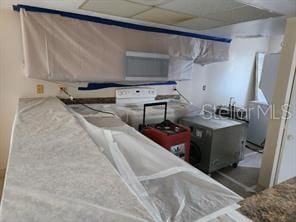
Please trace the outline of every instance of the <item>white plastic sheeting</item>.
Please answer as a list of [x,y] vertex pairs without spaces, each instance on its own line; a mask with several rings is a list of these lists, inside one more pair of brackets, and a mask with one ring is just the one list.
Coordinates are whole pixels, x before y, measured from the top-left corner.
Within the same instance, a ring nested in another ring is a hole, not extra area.
[[170,55],[171,59],[169,67],[169,79],[173,80],[188,79],[194,62],[202,64],[206,64],[219,61],[224,61],[228,59],[228,55],[229,43],[218,42],[209,40],[204,40],[188,37],[158,33],[141,31],[73,19],[54,14],[31,12],[21,9],[20,12],[23,42],[25,67],[25,73],[28,77],[47,80],[62,81],[91,81],[95,82],[110,81],[120,81],[124,80],[123,69],[124,71],[124,57],[125,51],[134,51],[158,53],[162,53]]
[[154,221],[150,215],[122,180],[108,159],[101,152],[86,132],[74,117],[57,98],[45,98],[43,99],[22,99],[19,104],[17,116],[14,123],[11,147],[5,179],[5,183],[1,202],[0,217],[0,222],[76,222],[87,221],[91,222],[100,221],[120,221],[124,222],[129,221],[139,222],[144,221]]
[[203,44],[201,46],[199,55],[198,55],[194,61],[194,62],[199,64],[204,65],[212,63],[227,61],[229,55],[228,55],[230,44],[226,44],[221,42],[205,41],[202,41]]
[[[120,175],[129,187],[137,196],[140,201],[150,213],[155,221],[195,221],[224,208],[232,205],[241,199],[238,195],[229,190],[206,175],[175,156],[134,129],[126,125],[122,126],[121,121],[110,117],[102,118],[100,113],[98,117],[90,109],[87,114],[83,111],[85,118],[80,114],[73,112],[80,121],[94,141],[114,166]],[[105,119],[110,119],[111,127]]]
[[[138,129],[139,125],[143,123],[143,111],[144,103],[150,103],[146,102],[135,101],[132,104],[132,100],[131,103],[126,105],[122,104],[118,105],[119,104],[91,104],[90,106],[95,109],[107,111],[114,113],[119,116],[122,121],[136,129]],[[178,122],[179,118],[186,116],[198,115],[203,113],[199,107],[189,104],[174,100],[169,100],[171,101],[167,101],[168,105],[167,110],[167,119],[173,122]],[[146,124],[155,124],[160,122],[164,120],[164,108],[160,106],[154,106],[156,107],[151,107],[146,110]],[[89,113],[89,110],[83,106],[79,105],[68,105],[73,109],[83,115]]]
[[69,108],[71,112],[56,98],[45,98],[41,99],[22,99],[14,126],[12,141],[0,213],[1,222],[77,221],[195,221],[211,214],[233,205],[242,198],[183,161],[123,123],[119,118],[104,114],[94,114],[92,110],[84,117]]

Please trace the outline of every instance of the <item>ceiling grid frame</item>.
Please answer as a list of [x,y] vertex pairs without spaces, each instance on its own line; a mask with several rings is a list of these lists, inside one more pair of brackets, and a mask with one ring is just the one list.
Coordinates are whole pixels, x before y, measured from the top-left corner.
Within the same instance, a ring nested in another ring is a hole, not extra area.
[[[103,13],[109,9],[103,8],[100,10],[88,9],[92,11],[109,15],[113,15],[131,19],[137,21],[137,20],[141,21],[173,26],[181,28],[186,28],[198,31],[229,25],[256,20],[265,19],[273,17],[282,16],[269,10],[263,9],[246,3],[240,0],[161,0],[151,0],[147,3],[142,0],[107,0],[108,2],[115,1],[123,5],[135,6],[135,9],[131,9],[131,7],[125,7],[129,8],[129,12],[126,12],[126,16],[118,15],[119,13]],[[86,0],[79,8],[83,10],[88,10],[86,7],[90,2],[100,4],[107,1],[105,0]],[[221,2],[215,8],[211,7],[218,2]],[[201,9],[198,9],[198,4],[205,7]],[[180,10],[173,7],[178,6],[182,6]],[[193,12],[194,8],[197,8],[196,13]],[[252,12],[251,16],[247,15]],[[139,10],[135,10],[138,6]],[[141,6],[143,10],[140,11]],[[201,11],[205,12],[200,13]]]

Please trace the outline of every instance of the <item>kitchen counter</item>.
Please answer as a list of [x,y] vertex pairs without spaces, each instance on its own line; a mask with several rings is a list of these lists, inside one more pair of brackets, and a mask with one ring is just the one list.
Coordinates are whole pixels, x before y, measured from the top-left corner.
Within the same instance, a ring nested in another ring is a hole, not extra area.
[[118,117],[108,114],[96,113],[78,113],[66,106],[56,98],[20,99],[17,115],[13,126],[12,139],[0,211],[0,222],[37,222],[57,221],[61,222],[100,221],[129,221],[133,222],[152,221],[195,221],[199,219],[219,216],[220,211],[233,206],[240,201],[241,197],[161,147],[121,121]]
[[67,109],[62,102],[55,98],[42,98],[38,99],[21,99],[13,129],[12,141],[0,209],[0,222],[46,222],[57,221],[61,222],[88,221],[101,221],[103,217],[105,221],[152,221],[150,214],[118,175],[117,171],[88,135],[75,118]]
[[255,222],[296,222],[296,177],[294,178],[275,186],[274,187],[263,191],[255,195],[245,199],[239,203],[242,207],[237,210]]

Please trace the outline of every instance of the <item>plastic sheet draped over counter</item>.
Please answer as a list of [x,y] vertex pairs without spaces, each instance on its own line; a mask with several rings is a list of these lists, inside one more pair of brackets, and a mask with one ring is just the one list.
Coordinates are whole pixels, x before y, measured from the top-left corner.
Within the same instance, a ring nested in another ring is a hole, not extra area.
[[227,207],[231,206],[241,199],[238,195],[234,193],[208,176],[188,164],[141,134],[133,128],[122,124],[122,121],[111,116],[107,116],[103,117],[84,107],[86,109],[77,109],[82,115],[74,111],[72,111],[87,131],[93,140],[110,161],[131,190],[132,190],[155,221],[187,221],[196,221]]
[[205,64],[220,61],[226,61],[228,57],[229,43],[183,36],[152,32],[141,31],[109,25],[102,24],[65,17],[56,14],[33,12],[20,9],[20,13],[24,53],[25,71],[26,76],[33,78],[56,81],[88,81],[92,82],[113,81],[120,81],[124,80],[124,59],[125,51],[133,51],[157,53],[162,53],[170,55],[169,72],[169,79],[174,80],[186,79],[190,78],[190,72],[194,63]]
[[38,98],[34,99],[21,99],[14,127],[10,153],[0,213],[0,222],[69,221],[167,221],[183,222],[195,221],[211,214],[230,207],[242,198],[198,170],[189,165],[122,122],[119,118],[105,114],[100,114],[92,110],[85,109],[83,116],[72,109],[67,107],[55,98]]
[[108,222],[119,221],[123,222],[130,221],[136,222],[153,221],[150,215],[118,175],[115,169],[107,158],[99,149],[76,119],[66,108],[61,101],[55,98],[40,98],[36,99],[21,99],[13,129],[11,145],[0,211],[0,222],[64,222],[101,221]]

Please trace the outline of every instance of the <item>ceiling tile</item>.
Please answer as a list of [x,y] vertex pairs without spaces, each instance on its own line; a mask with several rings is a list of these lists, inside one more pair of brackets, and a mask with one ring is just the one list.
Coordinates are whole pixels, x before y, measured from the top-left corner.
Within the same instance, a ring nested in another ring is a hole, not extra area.
[[181,13],[178,13],[157,8],[153,8],[153,9],[146,11],[131,18],[157,23],[166,24],[172,24],[183,21],[189,19],[193,18],[193,16],[186,15]]
[[230,10],[236,8],[245,6],[244,4],[237,2],[233,0],[173,0],[175,1],[160,6],[158,7],[178,12],[181,12],[197,16],[203,16],[207,14],[223,11]]
[[220,21],[203,18],[194,18],[189,20],[188,20],[174,24],[176,26],[183,27],[196,30],[204,30],[217,27],[228,25],[228,23],[222,22]]
[[243,6],[245,7],[235,9],[225,12],[219,12],[207,15],[207,18],[219,20],[231,23],[231,24],[248,21],[262,19],[264,19],[272,17],[280,16],[279,14],[273,13],[266,10],[262,10],[251,6]]
[[90,1],[86,1],[86,3],[81,6],[80,9],[91,11],[94,11],[100,13],[119,16],[126,17],[130,17],[139,13],[147,10],[152,7],[149,6],[131,2],[124,0],[111,0],[113,1],[107,0],[88,0]]
[[162,4],[168,3],[173,1],[175,0],[129,0],[127,1],[138,3],[147,5],[152,6],[158,6]]
[[291,16],[296,16],[296,0],[239,0],[242,2],[249,5],[254,6],[259,8],[268,10],[281,14]]

